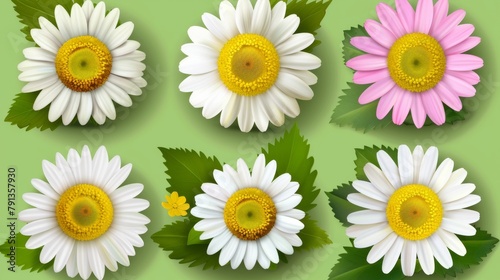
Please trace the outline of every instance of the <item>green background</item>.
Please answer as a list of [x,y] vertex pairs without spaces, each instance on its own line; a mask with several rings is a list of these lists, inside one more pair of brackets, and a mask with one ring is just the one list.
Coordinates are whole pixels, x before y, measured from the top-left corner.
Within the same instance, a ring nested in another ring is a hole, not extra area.
[[[482,201],[478,207],[482,215],[477,225],[500,237],[500,204],[496,201],[500,196],[499,180],[500,136],[498,132],[500,116],[500,100],[495,94],[500,93],[500,81],[497,70],[500,65],[496,44],[500,44],[500,34],[497,27],[500,1],[488,0],[451,0],[451,11],[461,8],[468,11],[464,23],[473,23],[476,27],[475,35],[482,37],[482,42],[475,52],[481,55],[486,65],[480,72],[483,83],[476,97],[464,101],[470,112],[466,121],[452,126],[428,127],[418,130],[412,127],[392,127],[366,133],[328,123],[341,91],[352,78],[352,72],[343,65],[342,54],[343,30],[362,23],[368,18],[376,18],[375,7],[379,0],[334,0],[330,6],[317,37],[323,43],[313,51],[322,59],[322,67],[315,72],[319,78],[313,100],[300,103],[302,112],[296,120],[288,120],[284,127],[270,129],[266,134],[255,131],[245,134],[234,127],[225,129],[219,125],[218,117],[206,121],[201,115],[201,110],[192,108],[188,102],[189,94],[179,92],[178,85],[186,76],[178,72],[178,63],[184,56],[180,51],[180,45],[190,42],[186,30],[193,25],[202,25],[201,16],[204,12],[217,13],[219,0],[135,1],[106,0],[107,7],[120,7],[122,22],[133,21],[135,28],[132,38],[142,43],[141,50],[147,53],[145,78],[150,82],[142,97],[136,99],[132,109],[122,109],[118,119],[101,127],[61,127],[55,131],[23,130],[4,122],[0,122],[1,139],[0,192],[0,239],[6,238],[6,208],[7,170],[11,165],[17,167],[17,212],[27,207],[20,197],[22,193],[35,191],[29,182],[33,178],[43,178],[41,163],[44,159],[54,162],[57,151],[65,155],[71,147],[80,150],[83,145],[89,145],[93,154],[100,145],[105,145],[110,155],[120,155],[123,163],[133,163],[133,170],[127,182],[139,182],[145,184],[145,191],[140,195],[151,202],[151,207],[145,212],[150,218],[149,230],[143,237],[146,243],[131,260],[131,267],[120,267],[117,273],[106,272],[105,279],[257,279],[325,279],[348,241],[345,230],[335,218],[323,192],[317,199],[318,206],[311,214],[329,234],[334,243],[324,249],[294,254],[288,264],[282,264],[274,271],[240,269],[235,271],[228,268],[204,271],[199,267],[192,268],[169,259],[166,252],[159,249],[149,236],[166,224],[174,221],[161,206],[167,185],[163,159],[157,147],[181,147],[202,151],[208,155],[216,155],[221,161],[234,164],[239,157],[252,162],[262,147],[280,135],[296,121],[311,145],[310,153],[315,159],[314,168],[318,170],[316,185],[324,191],[329,191],[342,183],[354,179],[354,149],[368,145],[389,145],[395,147],[403,143],[412,147],[418,144],[438,146],[442,157],[450,157],[456,161],[456,168],[463,167],[470,173],[466,181],[475,183]],[[4,0],[0,2],[0,51],[2,89],[0,93],[0,118],[5,117],[12,101],[23,85],[18,79],[17,64],[23,60],[22,49],[34,45],[25,40],[11,2]],[[483,263],[458,276],[463,279],[490,279],[499,273],[500,253],[494,251]],[[48,270],[38,274],[19,270],[14,273],[8,271],[5,259],[0,258],[0,275],[2,279],[66,279],[68,275]],[[17,222],[18,231],[23,223]]]

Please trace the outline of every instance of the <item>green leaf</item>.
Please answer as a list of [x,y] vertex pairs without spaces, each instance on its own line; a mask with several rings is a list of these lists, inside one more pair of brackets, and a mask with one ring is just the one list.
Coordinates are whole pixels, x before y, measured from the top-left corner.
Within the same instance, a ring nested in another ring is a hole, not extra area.
[[297,192],[298,194],[302,195],[302,200],[296,208],[300,209],[306,212],[312,209],[317,205],[312,203],[318,195],[320,190],[313,185],[317,175],[317,170],[312,170],[314,159],[308,156],[310,146],[301,134],[296,124],[291,130],[286,132],[282,138],[276,140],[274,144],[269,144],[267,151],[263,148],[262,151],[265,156],[267,161],[275,160],[277,163],[277,169],[276,174],[290,173],[293,181],[299,182],[300,186]]
[[24,0],[12,0],[14,6],[14,10],[18,13],[17,18],[18,16],[20,22],[25,25],[21,30],[26,36],[27,40],[34,42],[33,38],[32,38],[30,33],[31,29],[36,28],[40,28],[39,22],[38,20],[41,16],[47,19],[57,27],[54,14],[55,8],[57,5],[61,5],[68,11],[70,11],[73,4],[76,3],[82,5],[84,0],[46,0],[42,1]]
[[330,192],[325,192],[329,199],[329,204],[333,211],[335,216],[342,224],[342,225],[346,227],[351,225],[347,220],[347,216],[351,213],[362,210],[364,209],[353,204],[347,200],[347,196],[351,193],[355,193],[357,192],[352,186],[352,182],[349,182],[349,184],[344,184],[336,189]]
[[378,151],[382,150],[386,151],[393,160],[397,163],[398,154],[397,149],[388,147],[382,145],[381,148],[376,146],[370,147],[366,146],[362,149],[359,148],[355,149],[356,157],[355,164],[356,178],[359,180],[369,181],[367,177],[364,172],[364,167],[367,163],[371,163],[379,167],[380,167],[377,159],[377,155],[376,155]]
[[187,243],[187,245],[205,244],[209,244],[210,242],[210,240],[201,240],[200,237],[203,232],[197,231],[193,227],[189,232]]
[[9,238],[5,243],[0,246],[0,252],[4,255],[9,259],[10,247],[15,246],[16,265],[23,270],[29,269],[31,273],[33,271],[40,272],[44,270],[48,269],[53,266],[53,260],[46,264],[42,264],[39,259],[42,248],[32,249],[26,249],[25,245],[29,237],[25,236],[20,233],[16,233],[15,244],[9,244]]
[[38,128],[42,131],[47,129],[54,130],[59,126],[62,125],[62,121],[60,119],[55,122],[51,122],[48,120],[49,106],[46,107],[39,111],[35,111],[33,108],[33,105],[39,92],[37,93],[21,93],[17,95],[5,119],[6,122],[10,122],[11,124],[16,125],[20,128],[24,128],[28,131],[34,128]]
[[201,185],[206,182],[216,183],[213,177],[213,172],[215,169],[222,170],[222,166],[216,157],[211,158],[206,156],[202,153],[198,153],[192,150],[178,149],[168,149],[159,147],[165,161],[164,163],[167,168],[166,174],[171,178],[167,179],[170,185],[166,190],[171,193],[177,191],[180,196],[185,196],[189,205],[195,205],[194,197],[202,192]]
[[327,244],[331,244],[333,242],[329,238],[325,231],[318,226],[316,221],[312,219],[307,213],[306,215],[301,221],[304,225],[304,229],[301,230],[298,235],[303,242],[302,246],[297,248],[297,250],[308,250],[316,248],[320,248]]
[[340,126],[348,125],[357,130],[362,130],[365,132],[376,129],[385,127],[393,123],[390,113],[382,120],[377,119],[376,113],[378,102],[374,102],[364,105],[359,104],[358,99],[361,94],[367,89],[369,85],[360,85],[352,83],[347,83],[349,88],[342,90],[345,94],[339,97],[339,102],[332,115],[330,123],[335,123]]
[[388,274],[384,274],[382,271],[382,260],[370,265],[366,260],[367,255],[371,248],[364,248],[360,249],[352,247],[344,247],[347,253],[341,253],[338,262],[333,268],[329,276],[329,280],[340,280],[363,279],[373,279],[396,280],[404,279],[405,277],[401,269],[399,262],[395,265],[394,269]]
[[475,236],[458,236],[466,248],[467,252],[465,256],[460,256],[452,252],[451,253],[453,261],[453,266],[449,269],[445,269],[440,265],[436,261],[435,270],[435,274],[445,276],[447,275],[455,277],[458,273],[462,273],[471,266],[479,264],[493,249],[499,241],[497,238],[493,237],[487,232],[478,228]]
[[[284,0],[287,4],[286,15],[296,14],[300,19],[300,23],[297,29],[296,33],[306,32],[314,35],[315,37],[317,34],[317,30],[321,27],[321,23],[326,13],[327,8],[331,4],[332,0],[315,0],[311,1],[307,0]],[[317,46],[321,43],[319,40],[315,40],[313,44],[306,49],[307,52],[311,52],[313,48]],[[283,0],[271,0],[270,2],[272,7],[274,7],[274,5]]]
[[158,244],[160,248],[166,251],[170,251],[169,258],[176,260],[181,260],[178,262],[182,264],[187,263],[191,267],[203,265],[203,269],[207,269],[211,268],[215,269],[220,267],[218,260],[219,253],[212,255],[208,255],[206,252],[208,246],[205,244],[198,244],[188,245],[188,237],[190,232],[194,225],[188,218],[183,221],[179,221],[169,225],[167,225],[162,229],[151,236],[152,240]]

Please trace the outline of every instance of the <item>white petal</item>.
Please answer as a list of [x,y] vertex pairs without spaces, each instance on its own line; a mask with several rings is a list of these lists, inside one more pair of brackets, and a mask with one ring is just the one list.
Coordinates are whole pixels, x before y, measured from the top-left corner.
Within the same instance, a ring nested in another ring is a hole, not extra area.
[[302,100],[310,100],[314,95],[312,89],[303,81],[299,78],[295,76],[285,72],[281,72],[278,77],[275,84],[282,92],[291,97]]
[[[60,239],[63,234],[59,227],[55,227],[53,228],[39,233],[31,236],[26,243],[26,248],[31,249],[35,249],[43,246],[48,243],[53,241],[55,239]],[[22,233],[24,229],[21,229]]]
[[117,48],[113,50],[111,50],[111,55],[112,53],[113,58],[115,58],[127,55],[134,52],[135,51],[140,47],[140,43],[136,41],[132,40],[129,40]]
[[97,30],[95,36],[105,43],[110,41],[109,40],[111,35],[117,25],[119,18],[120,12],[118,8],[115,8],[109,12],[106,16],[102,24]]
[[385,211],[387,205],[386,204],[382,202],[368,197],[360,193],[352,193],[347,196],[347,200],[352,203],[358,206],[372,210]]
[[109,95],[104,89],[104,87],[100,87],[92,93],[93,98],[101,111],[105,114],[105,116],[112,120],[116,119],[116,111],[113,103]]
[[282,174],[278,177],[272,182],[270,187],[266,190],[267,194],[272,198],[273,198],[282,192],[288,185],[291,181],[291,176],[289,173],[286,173]]
[[481,200],[480,196],[472,194],[465,197],[455,201],[448,203],[444,203],[442,208],[446,211],[461,209],[469,207],[476,204],[480,202]]
[[50,107],[48,119],[50,120],[48,121],[54,122],[61,117],[64,112],[67,108],[69,101],[71,97],[74,92],[68,88],[63,88],[62,92],[55,98]]
[[394,243],[397,238],[397,234],[393,233],[392,233],[387,236],[381,241],[373,246],[369,253],[367,257],[367,262],[371,264],[375,263],[376,262],[382,258],[388,252],[390,248],[392,248]]
[[67,238],[63,238],[63,240],[55,240],[57,241],[47,243],[42,249],[40,255],[40,260],[42,263],[46,263],[50,262],[61,249],[64,244],[65,244],[64,239],[68,238],[66,237]]
[[223,24],[220,19],[209,13],[204,13],[202,16],[202,20],[205,25],[210,32],[220,41],[224,42],[229,40],[233,37],[226,33],[226,29],[224,28]]
[[204,28],[197,26],[193,26],[188,29],[188,35],[189,37],[193,42],[194,43],[208,46],[216,50],[221,50],[223,46],[223,43],[218,40],[211,32]]
[[271,21],[271,7],[269,1],[265,0],[258,0],[255,5],[252,17],[249,33],[260,34],[264,34],[268,31]]
[[219,80],[220,80],[219,76],[217,71],[213,71],[208,73],[197,75],[191,75],[184,79],[179,86],[180,91],[185,92],[192,92],[196,90],[198,90],[209,87]]
[[477,187],[473,184],[469,183],[465,184],[463,184],[456,186],[447,188],[441,191],[438,195],[442,203],[447,203],[461,199],[467,196],[472,193],[475,189]]
[[422,268],[425,274],[430,275],[434,273],[435,266],[434,262],[434,258],[431,246],[430,245],[426,239],[421,240],[416,242],[417,246],[417,254],[420,265]]
[[287,199],[275,204],[276,209],[280,212],[289,210],[295,207],[299,204],[302,199],[302,196],[297,194],[295,194],[293,195]]
[[364,171],[370,182],[382,193],[386,196],[389,197],[393,194],[394,190],[394,188],[384,175],[384,174],[378,167],[371,163],[367,163],[364,167]]
[[39,61],[54,62],[56,57],[55,54],[47,50],[37,47],[28,47],[23,50],[23,53],[26,58],[26,59],[30,60]]
[[[258,251],[257,261],[258,261],[262,268],[267,269],[270,267],[270,261],[269,259],[263,250],[261,246],[258,246],[257,245]],[[256,243],[259,245],[258,242]]]
[[408,146],[404,145],[400,145],[398,149],[398,165],[401,182],[400,186],[404,186],[409,184],[414,183],[414,178],[417,174],[414,174],[414,160]]
[[192,208],[191,213],[193,216],[204,219],[209,218],[215,218],[219,219],[223,218],[223,213],[220,211],[218,211],[207,209],[200,207],[197,206],[197,207]]
[[[228,194],[228,195],[232,194],[238,190],[238,186],[240,185],[239,178],[237,178],[237,172],[228,165],[224,165],[223,167],[224,173],[219,170],[214,170],[213,173],[214,178],[216,181],[218,185],[222,190],[224,192]],[[234,181],[237,180],[239,181]]]
[[244,259],[244,263],[247,270],[252,270],[255,265],[256,261],[257,263],[258,251],[258,246],[257,242],[248,242]]
[[217,59],[210,57],[204,57],[202,58],[194,56],[190,56],[183,59],[179,64],[179,71],[185,74],[189,74],[196,75],[205,74],[217,70]]
[[446,246],[439,236],[440,235],[434,234],[427,239],[433,251],[433,254],[436,260],[446,269],[450,268],[453,264],[453,262],[450,254]]
[[467,175],[467,171],[465,169],[461,168],[456,170],[451,174],[451,175],[448,181],[443,188],[442,192],[443,191],[447,188],[457,186],[463,183]]
[[453,160],[446,158],[440,165],[437,169],[432,178],[429,186],[433,189],[434,192],[439,193],[441,190],[449,180],[451,176],[453,170],[454,164]]
[[276,47],[276,51],[278,52],[280,56],[283,56],[294,53],[299,52],[311,45],[314,41],[315,39],[313,35],[309,33],[296,33],[298,34],[293,34],[289,39],[278,46]]
[[416,259],[417,249],[416,242],[412,241],[405,241],[402,251],[401,256],[402,269],[405,276],[412,276],[414,273],[416,263]]
[[275,203],[278,203],[290,197],[294,194],[296,193],[299,188],[299,184],[296,182],[290,182],[285,188],[285,189],[275,196],[273,197],[272,198]]
[[278,263],[279,261],[279,257],[276,248],[270,238],[266,235],[258,240],[258,242],[260,245],[260,247],[270,261],[274,263]]
[[370,198],[383,202],[387,202],[388,201],[388,197],[387,197],[383,194],[369,182],[359,180],[355,180],[353,183],[353,187],[359,192],[365,195]]
[[112,31],[108,36],[105,42],[109,50],[110,49],[114,49],[120,46],[127,41],[130,36],[132,33],[134,28],[134,24],[131,22],[125,22]]
[[368,230],[367,230],[362,234],[357,237],[354,241],[354,246],[357,248],[365,248],[370,247],[380,242],[393,232],[392,228],[388,225],[389,224],[385,222],[373,226]]
[[394,267],[399,258],[400,254],[401,254],[404,242],[405,242],[403,238],[399,237],[396,238],[396,239],[389,250],[385,256],[383,260],[382,267],[382,271],[386,274],[388,274]]
[[219,14],[227,37],[230,38],[234,37],[239,33],[238,29],[236,25],[235,10],[234,6],[228,1],[223,1],[220,3],[219,10]]
[[22,196],[24,201],[30,205],[43,210],[50,211],[54,211],[57,202],[54,200],[44,195],[36,193],[26,193]]
[[[135,183],[137,184],[129,184],[119,188],[113,191],[111,191],[109,196],[113,202],[115,204],[119,204],[135,197],[139,194],[141,193],[144,188],[145,187],[141,184]],[[107,189],[108,188],[103,189],[106,191]]]
[[55,18],[57,25],[58,28],[61,34],[64,41],[65,41],[69,40],[72,36],[71,25],[71,19],[68,13],[65,8],[60,5],[57,5],[55,9]]
[[[40,110],[44,108],[49,104],[60,94],[62,94],[62,92],[65,87],[61,82],[57,82],[42,90],[38,96],[37,97],[32,108],[36,111]],[[64,93],[65,95],[69,92],[65,91]]]
[[21,233],[24,235],[29,236],[41,233],[57,227],[59,227],[55,218],[49,218],[47,219],[43,219],[31,222],[27,224],[21,229]]
[[105,250],[107,252],[110,254],[111,258],[115,260],[123,265],[127,266],[130,264],[129,261],[128,257],[126,253],[123,249],[114,239],[107,235],[103,235],[103,237],[99,239],[99,241],[101,245]]
[[298,103],[296,99],[287,95],[276,87],[272,86],[266,93],[262,94],[262,97],[275,103],[279,110],[288,116],[293,118],[297,117],[300,113],[300,108]]
[[442,229],[438,229],[436,233],[440,236],[439,237],[445,244],[449,249],[455,253],[460,256],[464,256],[467,252],[467,251],[461,240],[454,234]]
[[125,107],[129,107],[132,106],[132,100],[128,94],[123,89],[112,83],[106,83],[104,86],[106,91],[114,102],[120,105]]
[[280,66],[286,68],[294,69],[299,70],[310,70],[319,68],[321,65],[321,60],[313,54],[306,52],[299,52],[283,56],[280,57]]
[[294,251],[292,245],[283,237],[280,234],[273,230],[270,231],[268,235],[267,235],[272,242],[276,248],[278,250],[285,254],[289,255],[293,254]]
[[71,238],[67,237],[63,238],[60,238],[59,242],[63,244],[61,246],[55,257],[54,266],[54,271],[57,272],[61,271],[67,264],[69,260],[71,255],[75,249],[75,240]]
[[225,202],[221,201],[210,196],[206,194],[199,194],[195,196],[195,204],[200,207],[216,211],[223,211],[225,207]]
[[387,218],[385,212],[380,211],[366,210],[361,210],[352,213],[347,216],[347,221],[348,219],[349,223],[356,224],[370,224],[379,223],[387,221]]
[[50,33],[52,40],[58,43],[59,46],[63,44],[66,40],[62,37],[61,32],[48,20],[44,17],[39,17],[39,23],[41,28],[45,31],[49,33]]
[[78,271],[80,275],[83,279],[88,279],[90,276],[92,272],[90,265],[88,261],[88,257],[89,251],[88,244],[84,242],[77,242],[76,244],[77,258],[77,265]]
[[47,183],[46,182],[39,179],[32,179],[31,182],[32,185],[40,192],[50,198],[56,201],[59,199],[60,195]]
[[[300,23],[300,19],[294,14],[287,16],[284,20],[280,20],[274,23],[274,19],[269,29],[268,33],[266,37],[276,46],[280,45],[283,42],[288,39],[294,34],[298,27]],[[276,7],[272,10],[274,11]],[[272,16],[274,17],[274,12]]]
[[235,255],[236,251],[238,248],[239,239],[235,236],[231,236],[231,237],[227,243],[222,249],[219,258],[219,264],[222,266],[226,265],[233,257]]
[[232,269],[236,269],[240,265],[243,260],[244,256],[245,257],[247,245],[249,242],[243,240],[239,240],[238,245],[238,247],[235,254],[231,260],[231,267]]
[[472,236],[476,234],[476,229],[472,226],[462,221],[458,220],[451,219],[444,217],[443,217],[441,225],[441,228],[450,232],[453,233],[465,236]]
[[87,20],[83,10],[81,6],[75,3],[72,7],[71,12],[71,24],[70,28],[72,37],[76,37],[86,35],[88,34],[87,24]]
[[[72,122],[76,115],[78,111],[80,104],[82,93],[78,92],[73,92],[67,106],[66,110],[63,112],[62,117],[63,123],[64,125],[68,125]],[[84,93],[82,94],[86,94],[88,93]]]
[[89,265],[91,270],[94,274],[97,279],[102,279],[104,276],[105,267],[104,263],[101,258],[101,255],[99,251],[94,242],[89,242],[87,248],[88,252],[87,253]]
[[210,183],[203,183],[201,187],[202,190],[206,193],[214,198],[218,199],[221,201],[227,201],[227,200],[230,196],[226,190],[222,188],[221,189],[218,185]]
[[[95,36],[97,36],[99,31],[99,35],[101,34],[99,30],[103,27],[103,23],[105,18],[106,8],[105,3],[101,1],[96,5],[94,10],[90,17],[89,21],[88,22],[89,30],[89,34]],[[103,37],[99,37],[97,38],[101,38]]]
[[276,220],[275,227],[281,231],[285,233],[295,234],[297,233],[304,228],[304,224],[300,221],[296,219],[285,216],[278,214],[276,218]]
[[435,173],[438,159],[438,149],[435,147],[430,147],[426,152],[422,160],[422,161],[419,174],[419,178],[418,183],[427,186],[429,186],[431,179],[434,174]]
[[389,182],[392,186],[394,192],[394,188],[401,186],[401,181],[399,172],[398,167],[391,157],[387,154],[387,152],[380,150],[377,154],[377,159],[384,176],[386,177]]
[[235,15],[236,19],[236,24],[238,29],[241,34],[246,33],[251,33],[252,20],[253,12],[253,8],[249,0],[239,0],[236,6],[236,11]]
[[41,219],[53,218],[56,216],[55,215],[54,211],[49,211],[36,208],[30,208],[22,211],[18,213],[19,220],[26,222],[30,222],[35,221]]
[[[213,238],[210,242],[207,249],[207,253],[208,255],[212,255],[216,253],[222,249],[228,242],[231,237],[233,236],[231,232],[229,230],[225,230],[223,233]],[[196,209],[196,207],[192,209]]]
[[477,222],[480,218],[480,213],[476,211],[468,209],[457,209],[459,210],[447,211],[444,213],[444,217],[453,220],[455,220],[470,224]]
[[72,250],[67,263],[66,266],[66,271],[68,275],[68,276],[74,278],[77,274],[78,276],[77,259],[77,252],[76,243],[73,247],[73,250]]

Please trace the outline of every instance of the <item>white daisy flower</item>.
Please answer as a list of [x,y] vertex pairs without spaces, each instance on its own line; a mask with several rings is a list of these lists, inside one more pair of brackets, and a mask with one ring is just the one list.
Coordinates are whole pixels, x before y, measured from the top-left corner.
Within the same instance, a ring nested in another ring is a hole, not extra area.
[[347,198],[351,203],[367,209],[351,213],[347,218],[353,225],[347,228],[347,235],[354,239],[355,248],[372,247],[367,257],[368,263],[374,263],[384,257],[382,267],[383,273],[389,273],[394,267],[401,255],[402,272],[407,276],[413,276],[417,258],[424,272],[428,275],[433,274],[435,269],[434,257],[440,265],[447,269],[454,265],[449,249],[460,256],[466,255],[466,248],[456,235],[472,236],[476,234],[476,229],[469,224],[477,222],[481,216],[478,212],[466,208],[476,204],[480,201],[480,197],[471,193],[475,188],[475,184],[463,183],[468,173],[463,168],[453,171],[454,162],[447,157],[438,167],[438,151],[436,147],[430,147],[425,153],[420,145],[412,153],[407,145],[401,145],[398,150],[398,161],[397,165],[383,149],[377,153],[377,159],[381,169],[371,163],[365,164],[364,171],[370,182],[358,180],[353,182],[353,186],[359,193],[349,194]]
[[289,255],[293,254],[294,248],[303,245],[297,234],[305,227],[301,221],[306,214],[302,211],[294,208],[301,202],[302,196],[296,193],[299,187],[299,183],[291,181],[291,174],[285,173],[274,179],[277,166],[274,160],[265,165],[265,157],[261,153],[256,160],[251,173],[245,162],[241,158],[237,162],[237,172],[227,164],[223,166],[223,171],[214,170],[214,178],[217,184],[209,183],[204,183],[201,187],[204,193],[195,196],[195,206],[191,211],[191,215],[203,219],[194,225],[194,229],[202,233],[200,239],[205,240],[211,239],[206,253],[212,255],[220,251],[219,262],[222,267],[231,261],[231,266],[234,270],[243,262],[248,270],[252,269],[257,262],[265,269],[270,268],[270,262],[279,263],[278,251]]
[[145,66],[142,62],[145,58],[145,54],[137,50],[141,44],[129,39],[135,25],[130,21],[117,26],[120,12],[116,7],[106,15],[106,7],[103,1],[94,6],[91,0],[86,0],[82,6],[75,3],[71,10],[71,15],[59,4],[55,9],[55,18],[57,27],[44,17],[39,18],[40,29],[31,29],[31,35],[38,46],[24,49],[25,60],[19,64],[18,69],[23,72],[19,75],[19,80],[29,83],[23,87],[22,92],[30,92],[41,91],[34,102],[33,109],[37,112],[50,104],[49,121],[54,122],[61,117],[64,125],[70,124],[76,115],[81,126],[87,124],[91,116],[98,124],[102,124],[106,121],[106,117],[113,120],[117,117],[114,102],[122,106],[129,107],[133,104],[130,95],[135,96],[142,94],[141,88],[146,86],[147,82],[142,78]]
[[144,243],[140,236],[147,231],[146,225],[151,221],[139,212],[149,208],[149,202],[135,197],[143,191],[143,184],[132,184],[121,186],[131,172],[132,164],[121,167],[120,157],[116,156],[109,161],[105,147],[100,147],[92,160],[88,146],[84,146],[81,156],[73,148],[69,152],[66,160],[61,154],[56,153],[56,165],[44,160],[42,164],[44,174],[48,182],[37,179],[32,179],[32,185],[41,193],[27,193],[23,195],[24,201],[34,207],[20,212],[19,219],[27,223],[21,230],[22,235],[30,236],[26,244],[26,248],[35,249],[43,246],[40,255],[40,262],[47,263],[54,259],[54,271],[59,273],[65,266],[68,276],[75,277],[78,273],[84,279],[89,278],[92,272],[98,279],[104,278],[105,266],[111,271],[116,271],[119,263],[127,267],[130,263],[128,257],[135,255],[134,247],[142,247]]
[[253,8],[249,0],[239,0],[235,8],[228,0],[220,3],[219,12],[220,18],[208,13],[203,14],[202,19],[206,28],[195,26],[189,28],[188,34],[193,43],[183,45],[181,50],[188,56],[179,63],[180,72],[190,75],[178,86],[182,92],[192,92],[189,101],[194,108],[203,108],[202,115],[209,120],[220,113],[220,124],[227,128],[238,118],[239,129],[244,132],[250,131],[255,124],[260,131],[266,131],[270,122],[276,126],[284,125],[285,115],[294,118],[301,112],[296,99],[308,100],[313,97],[313,92],[309,86],[317,83],[317,77],[308,70],[317,69],[321,63],[320,59],[313,55],[303,51],[314,42],[315,38],[311,33],[295,33],[301,20],[294,14],[285,17],[286,7],[285,2],[279,2],[271,9],[269,0],[258,0]]

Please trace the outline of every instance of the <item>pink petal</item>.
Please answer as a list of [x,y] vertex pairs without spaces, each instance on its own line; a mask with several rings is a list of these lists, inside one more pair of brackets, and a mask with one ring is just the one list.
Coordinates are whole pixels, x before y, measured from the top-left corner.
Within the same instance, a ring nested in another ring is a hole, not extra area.
[[433,23],[431,29],[430,34],[434,34],[435,31],[441,26],[442,22],[446,19],[448,12],[449,7],[449,3],[448,0],[439,0],[434,7],[434,12]]
[[379,18],[383,26],[387,28],[389,30],[398,38],[404,35],[406,32],[397,15],[395,11],[388,5],[384,3],[381,3],[377,5],[376,10]]
[[376,83],[375,83],[366,89],[361,95],[357,101],[361,104],[366,104],[375,101],[388,92],[396,85],[392,79],[392,78],[388,77]]
[[389,51],[387,48],[383,47],[376,42],[376,41],[369,37],[361,36],[357,36],[359,37],[355,37],[351,38],[350,43],[357,48],[361,50],[370,54],[382,56],[387,56]]
[[419,0],[417,6],[415,18],[414,27],[415,32],[419,32],[421,33],[428,34],[432,25],[433,15],[434,11],[432,10],[434,9],[432,0]]
[[426,111],[423,104],[422,98],[420,94],[415,94],[413,104],[412,102],[411,110],[412,118],[414,123],[417,128],[421,128],[424,124],[427,116]]
[[393,33],[383,26],[378,22],[374,20],[368,19],[365,23],[364,27],[372,39],[373,39],[377,42],[382,46],[388,48],[386,49],[390,49],[393,44],[396,40],[396,38]]
[[359,84],[369,84],[377,82],[381,80],[390,76],[390,74],[387,68],[371,71],[359,71],[355,72],[353,79],[354,83]]
[[394,106],[398,98],[398,95],[401,95],[403,90],[397,86],[394,86],[391,91],[381,97],[377,107],[376,117],[380,120],[386,117],[389,112]]
[[404,90],[402,90],[402,94],[398,94],[398,98],[395,104],[392,115],[393,121],[396,125],[401,125],[405,120],[410,110],[412,103],[413,103],[414,93]]
[[452,47],[457,45],[465,40],[470,37],[474,30],[474,26],[471,24],[464,24],[458,26],[451,31],[446,37],[439,41],[443,49],[446,50]]
[[349,60],[346,64],[348,67],[358,71],[368,71],[377,70],[385,68],[387,68],[387,61],[386,57],[379,56],[368,54],[364,54],[366,55],[361,55],[353,58]]
[[444,107],[439,97],[433,89],[427,91],[420,94],[422,98],[423,104],[426,112],[429,117],[435,124],[440,125],[444,124],[446,118],[445,114]]
[[462,21],[466,14],[464,10],[457,10],[451,14],[444,20],[442,22],[431,35],[437,40],[439,41],[447,35],[453,28],[457,27],[460,22]]
[[482,59],[476,56],[468,54],[454,54],[456,55],[451,55],[447,57],[447,61],[446,64],[447,70],[458,71],[469,71],[481,68],[484,64]]
[[434,87],[435,91],[438,95],[442,101],[442,102],[455,111],[459,111],[462,110],[462,103],[460,99],[457,94],[456,94],[449,89],[448,88],[445,83],[441,82]]
[[475,47],[481,42],[481,38],[473,36],[471,36],[462,42],[444,51],[447,56],[449,55],[463,53]]
[[475,95],[476,89],[470,84],[465,81],[451,75],[447,75],[445,74],[442,80],[442,82],[444,82],[448,89],[449,89],[453,92],[460,97],[471,97]]
[[462,80],[463,80],[472,85],[475,85],[479,83],[480,82],[480,78],[478,74],[473,71],[452,71],[448,70],[447,69],[446,74],[452,75]]
[[407,33],[413,33],[414,31],[414,23],[415,13],[412,6],[411,5],[407,0],[396,0],[396,8],[398,16],[401,22]]

